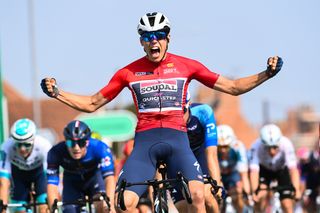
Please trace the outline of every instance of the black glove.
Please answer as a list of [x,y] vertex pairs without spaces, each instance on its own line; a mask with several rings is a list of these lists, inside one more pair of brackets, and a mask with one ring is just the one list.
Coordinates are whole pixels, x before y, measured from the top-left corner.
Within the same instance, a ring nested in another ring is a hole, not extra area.
[[[53,92],[49,92],[47,87],[46,84],[46,79],[42,79],[41,84],[40,84],[42,89],[44,93],[50,97],[57,97],[59,94],[59,90],[57,86],[58,85],[53,85]],[[55,78],[54,80],[56,81]]]
[[275,76],[281,69],[283,64],[283,61],[281,57],[278,57],[278,59],[275,70],[273,70],[271,69],[271,65],[268,65],[267,70],[267,74],[270,78]]

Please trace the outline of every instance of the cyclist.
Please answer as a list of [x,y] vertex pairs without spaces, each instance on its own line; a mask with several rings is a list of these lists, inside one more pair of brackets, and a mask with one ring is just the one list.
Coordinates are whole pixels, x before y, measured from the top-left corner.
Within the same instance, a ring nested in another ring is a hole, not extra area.
[[[45,204],[39,206],[39,211],[44,213],[47,209],[46,200],[47,196],[45,171],[46,167],[47,154],[51,146],[50,142],[36,133],[37,129],[35,124],[31,119],[23,118],[14,122],[10,130],[10,138],[2,144],[1,150],[0,171],[0,198],[4,204],[8,204],[8,197],[11,185],[13,189],[11,198],[11,202],[16,203],[26,204],[31,201],[30,193],[34,190],[37,199],[32,202],[43,203]],[[13,211],[20,212],[24,212],[27,210],[23,207],[18,207]],[[33,184],[34,189],[31,188]]]
[[[192,165],[197,162],[189,147],[185,123],[183,119],[183,110],[188,84],[194,78],[209,87],[233,95],[239,95],[249,91],[276,75],[281,69],[283,63],[281,58],[277,56],[268,58],[266,70],[255,75],[235,80],[228,79],[211,71],[199,62],[167,52],[170,36],[170,23],[167,17],[160,12],[145,14],[140,20],[138,26],[138,32],[140,36],[140,42],[147,55],[117,71],[108,84],[92,96],[82,96],[63,91],[57,87],[57,81],[53,78],[42,79],[41,86],[43,90],[49,97],[53,97],[75,109],[86,112],[93,112],[114,99],[125,86],[131,90],[138,114],[138,123],[136,128],[135,145],[133,152],[127,161],[120,176],[119,182],[124,178],[131,182],[137,182],[154,178],[156,161],[162,159],[166,160],[169,166],[182,172],[189,180],[190,189],[193,199],[191,211],[204,212],[204,192],[198,189],[203,189],[202,172]],[[141,195],[145,190],[146,186],[133,186],[124,192],[125,201],[128,211],[135,208]]]
[[[152,207],[152,202],[150,198],[149,193],[150,190],[148,190],[140,196],[139,201],[137,205],[137,212],[142,213],[146,213],[151,211]],[[118,178],[118,176],[124,164],[130,155],[133,149],[134,145],[134,140],[130,139],[124,145],[122,151],[124,157],[122,158],[116,167],[116,174]],[[151,192],[150,195],[152,194]]]
[[[187,125],[187,132],[191,148],[199,164],[204,175],[209,175],[215,180],[217,180],[218,185],[222,185],[218,160],[217,153],[217,136],[216,123],[213,111],[209,105],[196,103],[191,103],[191,96],[189,91],[187,91],[186,99],[186,103],[184,109],[184,120]],[[219,212],[219,207],[216,199],[212,196],[210,184],[205,184],[205,200],[206,208],[207,212]],[[179,186],[172,192],[172,197],[179,212],[187,212],[187,207],[186,202],[183,198],[182,193]],[[169,171],[168,175],[171,177],[175,177],[175,171]],[[218,199],[222,198],[221,197],[221,190],[219,190]]]
[[217,127],[218,137],[218,156],[221,173],[223,184],[226,189],[228,193],[232,198],[233,205],[237,210],[237,212],[243,212],[244,205],[243,198],[243,194],[247,195],[251,195],[249,178],[248,177],[248,161],[247,156],[246,149],[243,143],[237,139],[235,134],[232,128],[228,125],[222,124]]
[[122,150],[123,156],[123,158],[119,160],[118,164],[116,165],[115,170],[116,177],[118,177],[121,170],[126,161],[130,155],[133,149],[134,144],[134,140],[130,139],[132,140],[128,140],[124,145]]
[[316,142],[314,149],[309,154],[307,158],[301,166],[301,179],[304,180],[305,190],[309,191],[310,192],[305,194],[308,196],[304,196],[303,203],[303,207],[306,212],[316,212],[320,210],[318,209],[317,208],[317,199],[320,195],[320,179],[319,181],[320,173],[320,159],[319,154],[317,148],[317,144]]
[[297,160],[292,142],[286,137],[282,135],[280,128],[274,124],[267,124],[260,129],[260,136],[251,148],[251,157],[249,165],[250,169],[250,176],[251,186],[254,193],[253,198],[256,203],[255,207],[258,212],[262,212],[266,209],[267,201],[267,191],[257,189],[264,189],[268,187],[272,181],[277,181],[278,186],[280,187],[279,191],[282,209],[286,212],[293,212],[294,203],[292,199],[294,193],[296,200],[300,199],[301,195],[299,187],[300,178],[297,166]]
[[[90,129],[84,122],[77,120],[71,121],[64,129],[64,133],[65,141],[59,143],[52,147],[48,154],[48,181],[47,185],[48,191],[48,202],[51,208],[55,199],[60,199],[59,187],[59,167],[63,168],[63,181],[62,202],[73,202],[87,195],[93,197],[101,192],[106,192],[106,195],[110,198],[111,212],[115,212],[113,203],[114,197],[114,191],[115,185],[113,160],[111,151],[107,144],[99,140],[90,137],[91,133]],[[65,205],[63,208],[63,212],[79,212],[79,205]],[[95,203],[97,212],[104,212],[104,206],[102,201],[98,203]]]

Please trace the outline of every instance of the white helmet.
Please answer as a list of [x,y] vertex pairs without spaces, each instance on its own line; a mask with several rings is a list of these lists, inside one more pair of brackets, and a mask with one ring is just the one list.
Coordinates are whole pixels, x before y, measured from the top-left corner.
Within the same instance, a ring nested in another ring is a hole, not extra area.
[[268,124],[264,126],[263,126],[260,131],[260,136],[263,144],[264,144],[267,146],[278,146],[279,144],[280,138],[281,140],[282,134],[280,128],[274,124]]
[[232,128],[228,125],[218,125],[217,127],[218,141],[218,145],[221,146],[230,146],[232,142],[236,139],[236,137]]
[[12,126],[10,131],[11,135],[15,142],[20,143],[26,143],[24,142],[32,143],[36,133],[36,127],[33,121],[30,120],[26,118],[24,118],[16,121]]
[[163,30],[168,34],[170,31],[170,23],[167,17],[162,14],[163,13],[158,12],[154,12],[152,13],[148,13],[141,17],[140,21],[137,28],[139,34],[141,35],[145,32],[149,32],[154,31]]

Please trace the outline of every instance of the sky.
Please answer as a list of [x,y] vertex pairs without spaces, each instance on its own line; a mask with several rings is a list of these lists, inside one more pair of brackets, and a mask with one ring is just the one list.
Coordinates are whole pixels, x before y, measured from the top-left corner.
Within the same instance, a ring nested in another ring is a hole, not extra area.
[[[194,1],[149,1],[143,0],[129,1],[119,0],[115,1],[97,0],[88,1],[80,0],[34,0],[34,51],[35,67],[32,63],[27,0],[0,0],[0,47],[2,78],[11,84],[22,94],[30,98],[36,97],[47,98],[42,93],[39,84],[41,79],[48,76],[57,78],[59,87],[69,92],[86,95],[93,94],[106,85],[117,69],[121,68],[144,55],[136,29],[140,17],[147,12],[160,11],[168,17],[172,26],[169,52],[198,60],[211,70],[224,76],[239,78],[254,74],[265,69],[267,58],[274,55],[280,55],[284,61],[283,69],[277,76],[251,91],[241,96],[241,108],[244,115],[253,124],[262,123],[262,101],[268,101],[270,106],[270,117],[272,121],[285,118],[287,110],[306,104],[313,106],[316,112],[320,112],[320,12],[320,0],[261,0],[225,1],[204,0]],[[127,89],[110,104],[123,104],[132,103],[132,98]],[[191,81],[191,94],[199,85],[197,81]],[[38,74],[38,81],[33,80],[35,69]]]

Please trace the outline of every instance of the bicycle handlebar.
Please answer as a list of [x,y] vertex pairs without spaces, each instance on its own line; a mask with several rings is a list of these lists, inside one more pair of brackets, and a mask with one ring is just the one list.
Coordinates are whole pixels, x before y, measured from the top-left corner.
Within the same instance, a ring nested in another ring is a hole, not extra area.
[[192,202],[191,194],[188,185],[188,180],[183,176],[181,172],[178,172],[176,178],[172,179],[168,179],[160,180],[154,179],[148,180],[141,182],[132,183],[128,182],[124,178],[120,183],[118,193],[118,202],[117,206],[121,208],[123,211],[127,210],[124,201],[124,192],[126,188],[131,186],[138,185],[145,185],[152,186],[154,190],[155,190],[159,189],[161,184],[164,184],[164,189],[168,189],[172,187],[169,183],[175,183],[179,182],[182,183],[182,190],[188,203],[191,204]]
[[66,202],[60,201],[57,200],[59,199],[55,199],[53,204],[52,205],[52,213],[55,213],[58,208],[58,207],[66,205],[72,205],[70,204],[77,205],[84,205],[87,203],[91,203],[101,201],[105,201],[109,210],[111,209],[110,198],[107,196],[105,192],[101,192],[98,197],[95,197],[91,198],[88,196],[83,197],[85,198],[80,198],[75,201]]
[[2,199],[1,201],[0,199],[0,212],[2,212],[2,211],[7,209],[8,208],[19,207],[23,207],[29,209],[32,207],[40,205],[45,205],[48,203],[44,202],[38,202],[22,203],[12,203],[4,204]]
[[211,193],[215,196],[218,192],[220,188],[222,191],[222,196],[221,194],[222,199],[225,199],[227,197],[227,193],[224,187],[223,186],[219,186],[217,183],[217,181],[210,176],[205,175],[203,176],[204,182],[204,184],[210,184],[212,186]]
[[259,185],[255,192],[256,194],[260,191],[266,190],[268,191],[272,191],[276,192],[280,191],[289,190],[295,192],[295,188],[291,185],[292,186],[268,186],[265,188],[260,188],[260,185]]

